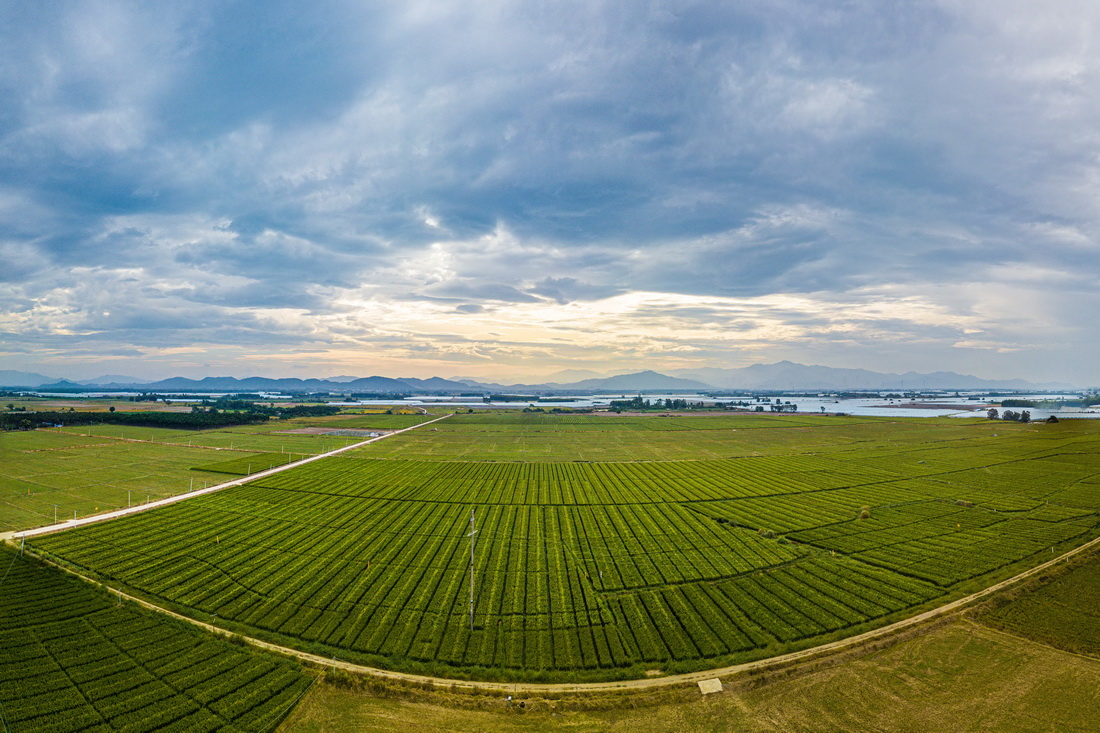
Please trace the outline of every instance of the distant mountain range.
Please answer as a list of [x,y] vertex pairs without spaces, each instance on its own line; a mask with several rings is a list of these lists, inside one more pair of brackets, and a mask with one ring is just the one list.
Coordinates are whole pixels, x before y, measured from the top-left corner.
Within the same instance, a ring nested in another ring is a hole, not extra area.
[[912,371],[901,374],[876,372],[867,370],[805,365],[787,361],[771,364],[756,364],[745,368],[725,369],[710,368],[675,370],[670,373],[680,377],[696,379],[721,389],[792,390],[817,390],[840,391],[848,390],[989,389],[1027,390],[1040,389],[1073,389],[1073,385],[1062,383],[1036,383],[1021,379],[1009,380],[992,380],[950,372],[917,373]]
[[674,377],[648,370],[645,371],[602,378],[591,378],[569,383],[513,384],[508,385],[477,382],[473,380],[462,380],[472,388],[486,388],[494,392],[587,392],[629,392],[662,390],[663,391],[692,391],[713,389],[710,385],[698,380]]
[[0,370],[0,385],[12,387],[34,387],[56,381],[56,378],[51,378],[40,374],[9,370]]
[[[993,390],[1069,390],[1073,385],[1058,383],[1035,383],[1024,380],[992,380],[949,372],[898,374],[807,365],[784,361],[779,363],[731,369],[706,368],[677,370],[664,374],[649,370],[607,377],[586,378],[570,382],[549,382],[537,384],[500,384],[469,379],[365,377],[338,376],[326,379],[205,377],[200,380],[178,377],[153,382],[115,375],[76,382],[57,379],[34,373],[0,370],[0,386],[30,388],[46,391],[68,391],[93,388],[155,392],[271,392],[294,393],[318,392],[402,394],[447,393],[539,393],[588,392],[623,393],[645,391],[691,392],[714,390],[746,390],[769,391],[796,390],[834,391],[879,390]],[[567,370],[553,376],[571,377],[594,373],[581,370]]]

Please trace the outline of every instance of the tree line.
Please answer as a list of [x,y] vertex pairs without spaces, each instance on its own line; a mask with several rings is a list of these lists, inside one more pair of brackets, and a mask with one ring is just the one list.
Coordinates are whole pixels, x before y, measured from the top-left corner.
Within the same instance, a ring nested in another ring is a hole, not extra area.
[[99,424],[114,424],[130,426],[189,429],[205,429],[263,422],[269,419],[266,415],[247,412],[218,412],[208,411],[185,413],[144,411],[140,412],[117,412],[113,407],[107,412],[81,412],[59,411],[31,412],[10,412],[0,413],[0,429],[8,431],[15,430],[28,430],[44,427],[71,426]]
[[1029,423],[1031,419],[1030,411],[1024,410],[1017,412],[1005,409],[1003,413],[999,413],[997,409],[992,408],[987,411],[987,419],[994,420],[1016,421],[1024,423]]

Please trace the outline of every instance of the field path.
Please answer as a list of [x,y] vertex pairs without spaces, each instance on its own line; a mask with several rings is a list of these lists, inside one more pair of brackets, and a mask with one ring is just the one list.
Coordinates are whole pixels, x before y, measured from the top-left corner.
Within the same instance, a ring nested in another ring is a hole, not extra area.
[[245,636],[180,614],[113,588],[45,558],[39,558],[89,582],[108,588],[112,594],[147,608],[226,636],[239,636],[253,646],[321,666],[391,680],[475,693],[494,692],[519,696],[573,693],[644,690],[670,686],[696,684],[702,680],[727,678],[751,672],[757,672],[826,655],[892,635],[959,611],[968,605],[1034,576],[1081,553],[1100,545],[1100,536],[1082,545],[1043,563],[979,591],[903,620],[847,638],[806,649],[760,660],[714,669],[661,677],[593,683],[515,683],[460,680],[411,674],[370,667],[310,653]]
[[287,470],[361,447],[388,437],[416,429],[447,418],[452,415],[448,414],[407,428],[392,431],[382,435],[293,462],[250,474],[244,477],[216,485],[179,494],[152,502],[104,513],[28,530],[0,533],[0,542],[45,534],[110,520],[186,500],[198,496],[237,486]]

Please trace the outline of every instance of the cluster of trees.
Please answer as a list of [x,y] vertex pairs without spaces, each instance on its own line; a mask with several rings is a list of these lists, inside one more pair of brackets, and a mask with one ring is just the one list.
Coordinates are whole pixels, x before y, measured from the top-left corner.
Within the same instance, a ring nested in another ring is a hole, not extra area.
[[[702,402],[695,402],[677,398],[650,400],[639,396],[626,400],[611,400],[610,409],[618,413],[624,410],[634,411],[661,410],[718,410],[731,409],[737,407],[750,407],[754,404],[749,402],[731,401],[727,403],[717,402],[710,404]],[[770,398],[766,398],[765,403],[771,412],[797,412],[799,406],[789,401],[784,402],[779,398],[775,398],[773,403]],[[761,412],[765,411],[765,406],[757,404],[754,411]]]
[[1065,407],[1087,407],[1100,401],[1100,395],[1089,393],[1077,398],[1046,399],[1040,400],[1016,399],[1005,399],[1000,402],[1001,407],[1036,407],[1054,410]]
[[[773,400],[766,397],[762,400],[768,407],[771,412],[797,412],[797,405],[789,401],[783,401],[778,396]],[[756,412],[764,412],[764,405],[757,404],[754,408]]]
[[142,393],[138,395],[128,397],[128,400],[132,402],[157,402],[159,401],[170,402],[166,396],[155,393]]
[[58,411],[15,413],[0,413],[0,430],[28,430],[41,427],[68,426],[98,424],[116,424],[133,426],[190,429],[202,429],[263,422],[268,420],[268,416],[255,413],[223,413],[209,411],[185,413],[148,411],[138,412],[117,412],[113,410],[107,412],[64,412]]
[[340,413],[340,408],[326,404],[305,404],[293,406],[279,405],[272,403],[264,404],[248,399],[243,399],[239,395],[235,397],[229,396],[219,398],[213,401],[203,400],[202,406],[192,406],[192,412],[198,414],[217,414],[226,412],[245,413],[281,419],[287,419],[297,417],[322,417],[334,415]]
[[298,417],[324,417],[338,414],[341,411],[339,407],[328,405],[299,405],[291,407],[291,406],[273,408],[273,414],[280,419],[286,419]]
[[609,405],[612,410],[618,412],[624,410],[638,411],[653,410],[683,410],[706,409],[725,409],[740,405],[747,405],[748,403],[733,402],[725,403],[719,402],[708,405],[703,402],[692,402],[685,399],[672,398],[668,399],[659,399],[652,401],[638,396],[627,400],[612,400]]
[[[278,406],[274,403],[263,404],[237,396],[203,401],[202,406],[193,406],[191,413],[150,411],[132,412],[117,412],[113,406],[106,412],[75,412],[72,407],[67,411],[30,411],[8,403],[6,412],[0,413],[0,430],[28,430],[43,427],[86,425],[104,423],[148,427],[159,427],[189,429],[203,429],[264,422],[272,418],[285,419],[300,417],[323,417],[338,414],[341,408],[326,404],[310,404],[291,406]],[[155,395],[141,395],[132,401],[150,401]]]
[[639,411],[655,409],[666,409],[662,400],[656,401],[662,405],[658,408],[656,404],[648,399],[644,399],[640,396],[635,397],[627,400],[611,400],[610,407],[613,411],[618,412],[625,410]]
[[537,401],[539,398],[533,395],[515,395],[493,394],[483,396],[483,402],[487,404],[494,401],[501,402],[528,402]]
[[993,420],[1001,419],[1007,421],[1016,421],[1024,423],[1029,423],[1031,419],[1030,411],[1024,409],[1020,412],[1016,412],[1012,410],[1006,410],[1000,414],[996,408],[990,408],[987,413],[988,419]]

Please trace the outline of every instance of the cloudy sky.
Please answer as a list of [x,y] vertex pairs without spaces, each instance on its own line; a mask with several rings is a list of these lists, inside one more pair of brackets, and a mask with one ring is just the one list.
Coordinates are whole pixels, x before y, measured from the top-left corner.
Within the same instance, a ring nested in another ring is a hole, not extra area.
[[1095,2],[959,1],[526,2],[95,2],[47,3],[16,0],[0,4],[0,367],[78,378],[108,373],[154,378],[174,375],[535,377],[568,367],[610,372],[739,366],[780,360],[891,371],[955,370],[990,377],[1100,383],[1100,5]]

